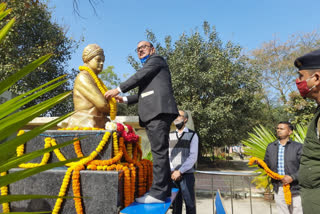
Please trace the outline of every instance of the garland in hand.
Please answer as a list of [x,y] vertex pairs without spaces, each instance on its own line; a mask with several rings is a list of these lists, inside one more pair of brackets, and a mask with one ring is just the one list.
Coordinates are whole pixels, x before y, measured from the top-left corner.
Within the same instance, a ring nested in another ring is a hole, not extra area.
[[[251,166],[252,165],[257,161],[260,166],[264,169],[267,174],[267,175],[276,180],[282,180],[284,177],[284,175],[279,175],[279,174],[272,171],[270,169],[264,161],[259,158],[255,157],[251,157],[248,164],[249,165]],[[285,200],[286,204],[291,205],[292,201],[292,195],[290,189],[290,184],[285,184],[287,185],[283,185],[283,188]]]

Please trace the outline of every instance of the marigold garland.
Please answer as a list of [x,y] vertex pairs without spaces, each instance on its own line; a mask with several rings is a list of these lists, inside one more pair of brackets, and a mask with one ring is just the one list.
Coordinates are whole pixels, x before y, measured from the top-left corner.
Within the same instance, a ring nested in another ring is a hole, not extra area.
[[[282,180],[284,177],[284,175],[279,175],[279,174],[272,171],[270,169],[264,161],[259,158],[255,157],[251,157],[248,163],[248,165],[254,165],[256,160],[260,166],[264,169],[267,174],[267,175],[276,180]],[[291,205],[292,201],[292,197],[290,189],[290,184],[285,184],[287,185],[283,185],[283,188],[285,200],[286,204]]]
[[127,145],[127,152],[129,157],[133,159],[133,147],[132,143],[128,142]]
[[115,131],[113,134],[113,152],[115,157],[117,155],[119,151],[119,147],[117,138],[117,134]]
[[[79,165],[76,166],[73,172],[72,179],[72,184],[74,196],[79,197],[81,197],[80,182],[80,170],[83,170],[85,168],[84,165],[79,164]],[[83,214],[83,209],[82,202],[81,198],[74,198],[75,206],[75,207],[77,214]]]
[[[19,146],[18,146],[16,150],[17,154],[18,157],[23,155],[24,151],[24,144],[23,144]],[[19,136],[20,136],[26,132],[23,130],[19,130],[18,134],[16,135]]]
[[[72,171],[73,171],[73,168],[71,167],[69,167],[68,170],[67,170],[63,180],[62,184],[60,188],[59,195],[57,196],[65,196],[66,191],[69,184],[70,179]],[[63,201],[63,198],[58,198],[56,201],[55,205],[53,209],[52,214],[58,214],[61,208],[61,205]]]
[[[19,167],[24,168],[33,168],[47,164],[48,161],[50,157],[50,153],[49,152],[44,154],[42,159],[40,163],[24,163],[19,165]],[[48,148],[51,147],[51,142],[46,137],[45,142],[44,148]],[[22,151],[21,147],[20,149],[18,149],[17,148],[17,153],[18,153],[18,150],[20,151],[19,152],[20,153],[16,155],[19,156],[21,156],[21,149]]]
[[75,143],[73,143],[75,152],[78,158],[80,158],[84,156],[81,149],[80,140],[79,142],[78,138],[74,138],[74,140],[77,140],[73,142]]
[[128,194],[124,194],[124,206],[128,206],[132,202],[131,197],[132,193],[131,184],[130,171],[128,167],[126,165],[124,168],[123,166],[124,176],[124,191],[125,193],[128,192]]
[[[104,95],[108,90],[107,88],[101,80],[89,67],[83,66],[79,66],[79,70],[82,71],[84,70],[88,72],[94,80],[94,81],[102,94]],[[114,120],[116,116],[117,112],[117,103],[115,99],[116,98],[112,98],[110,99],[109,100],[110,112],[110,116],[111,120]]]
[[[142,155],[141,146],[141,138],[135,134],[131,126],[125,126],[121,124],[120,125],[116,124],[117,127],[121,129],[119,140],[118,137],[117,132],[113,132],[113,152],[114,156],[108,160],[94,160],[99,153],[100,153],[107,143],[110,136],[110,132],[106,132],[96,149],[88,157],[83,158],[79,161],[70,163],[66,166],[70,166],[69,167],[63,179],[59,193],[59,196],[65,196],[68,185],[69,185],[71,176],[72,176],[72,187],[74,196],[81,197],[80,184],[80,171],[84,169],[86,165],[89,170],[100,170],[109,171],[114,170],[119,171],[119,180],[123,175],[124,181],[124,206],[127,206],[134,201],[136,189],[135,184],[137,181],[137,195],[141,196],[150,188],[152,181],[152,162],[145,160],[141,160]],[[83,213],[82,201],[81,198],[75,198],[75,207],[78,214]],[[77,157],[83,157],[81,149],[80,141],[74,141],[74,147]],[[58,198],[56,201],[53,211],[54,214],[59,213],[63,199]],[[45,138],[45,147],[53,146],[57,144],[54,138]],[[102,130],[104,129],[92,128],[77,128],[65,128],[59,130]],[[58,148],[54,151],[59,160],[65,160],[65,158]],[[23,155],[24,151],[24,145],[21,145],[17,150],[17,155]],[[129,163],[119,163],[122,157]],[[37,163],[29,167],[35,167],[39,165]],[[41,165],[46,161],[41,161]],[[19,135],[24,133],[22,130]],[[129,145],[132,145],[131,150]],[[130,154],[128,154],[128,149]]]
[[[66,159],[59,149],[55,149],[54,152],[57,157],[59,160],[60,161],[65,161]],[[53,138],[49,138],[49,137],[45,139],[51,140],[50,141],[52,146],[56,146],[57,144],[55,139]]]
[[[10,212],[10,208],[9,203],[2,203],[2,207],[3,213],[8,213]],[[7,196],[8,194],[8,186],[3,186],[0,188],[1,194],[1,196]],[[4,176],[8,173],[4,172],[2,172],[1,171],[0,176]]]
[[130,164],[131,176],[132,180],[131,181],[131,187],[132,201],[134,201],[136,189],[135,187],[136,185],[136,166],[135,168],[134,164]]

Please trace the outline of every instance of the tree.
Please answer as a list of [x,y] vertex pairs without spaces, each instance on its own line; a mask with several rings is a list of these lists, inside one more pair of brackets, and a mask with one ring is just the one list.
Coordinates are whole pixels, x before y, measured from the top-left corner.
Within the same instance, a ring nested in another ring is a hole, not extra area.
[[294,124],[300,124],[306,126],[312,119],[314,115],[315,109],[316,111],[317,106],[316,102],[313,100],[308,99],[308,100],[303,99],[299,93],[297,92],[291,92],[289,95],[289,99],[288,104],[286,107],[286,111],[290,114],[292,119],[291,123]]
[[263,124],[269,128],[283,120],[291,121],[294,124],[302,124],[306,125],[311,119],[316,105],[314,101],[306,102],[296,91],[295,80],[297,77],[297,69],[293,63],[296,58],[305,54],[318,48],[320,43],[320,34],[316,31],[305,33],[298,33],[291,35],[287,41],[282,42],[276,38],[270,41],[263,43],[261,47],[252,51],[252,56],[250,61],[252,68],[258,72],[261,72],[260,80],[263,84],[263,89],[265,92],[263,100],[267,107],[269,114],[272,119],[268,124]]
[[[173,88],[175,97],[180,109],[190,110],[193,116],[196,130],[199,134],[201,142],[201,150],[202,154],[213,154],[213,147],[217,146],[237,144],[255,124],[257,125],[256,118],[259,118],[261,106],[260,102],[257,98],[257,93],[261,88],[258,78],[257,73],[248,66],[248,58],[241,54],[241,47],[233,44],[229,42],[224,45],[220,39],[214,27],[212,29],[208,23],[204,21],[202,34],[197,30],[189,35],[183,33],[177,41],[172,44],[172,40],[170,36],[166,37],[164,46],[157,42],[155,36],[151,31],[147,31],[147,37],[155,46],[158,53],[166,58],[168,64],[171,72]],[[129,63],[136,69],[138,69],[138,64],[132,56],[129,56]]]
[[[8,18],[16,17],[17,21],[14,27],[14,31],[9,32],[5,40],[0,47],[0,81],[8,75],[16,72],[23,67],[23,65],[27,64],[47,53],[53,53],[53,55],[42,67],[35,69],[37,71],[20,80],[16,86],[10,88],[10,91],[18,95],[33,88],[36,85],[44,84],[50,80],[67,73],[65,69],[66,63],[70,58],[72,53],[77,46],[76,42],[66,36],[62,27],[51,21],[51,15],[46,4],[38,1],[26,0],[22,1],[14,0],[6,0],[9,8],[12,8],[12,12]],[[66,84],[60,87],[52,93],[45,94],[37,101],[31,102],[27,107],[43,101],[65,91],[70,89],[70,84],[74,77],[74,72],[69,74],[70,81]],[[52,109],[48,114],[57,116],[73,109],[70,102],[65,102]],[[4,27],[2,22],[0,27]]]
[[[108,89],[116,88],[117,87],[120,85],[120,79],[114,71],[113,72],[114,66],[109,66],[101,72],[100,75],[101,80],[104,82]],[[138,114],[137,107],[136,105],[132,105],[128,106],[127,104],[119,103],[116,105],[118,106],[117,111],[117,115],[127,116],[132,115],[136,115]]]
[[[51,122],[36,128],[23,135],[9,139],[8,137],[14,134],[34,118],[54,105],[64,100],[71,92],[67,92],[59,95],[22,111],[18,111],[20,107],[43,94],[51,91],[67,81],[59,77],[35,89],[0,104],[0,182],[2,211],[5,213],[10,212],[8,203],[6,202],[40,198],[57,198],[58,196],[21,195],[17,195],[13,198],[7,195],[7,185],[35,174],[55,167],[62,166],[68,162],[75,161],[71,160],[54,163],[30,169],[22,170],[8,174],[6,172],[11,169],[16,167],[20,164],[31,160],[46,153],[67,145],[73,142],[63,143],[57,146],[36,151],[17,157],[16,152],[17,147],[25,143],[49,128],[55,125],[70,115],[68,114]],[[51,54],[47,54],[34,61],[15,73],[4,78],[4,80],[0,81],[0,95],[3,93],[20,79],[27,75],[50,58]],[[4,35],[8,33],[15,22],[13,17],[8,23],[4,21],[5,27],[0,29],[0,43],[2,44]],[[6,3],[0,3],[0,23],[3,24],[2,19],[10,13],[10,9],[6,10]]]
[[297,70],[294,66],[293,62],[297,57],[314,50],[318,48],[320,43],[320,34],[316,31],[308,33],[298,33],[291,35],[287,41],[283,42],[276,38],[270,41],[263,43],[261,47],[252,51],[252,59],[250,62],[255,70],[261,72],[261,81],[270,99],[276,101],[280,100],[282,104],[287,105],[289,93],[295,90],[294,80],[297,78],[296,71]]
[[120,80],[116,73],[113,71],[114,67],[115,66],[108,66],[107,68],[102,71],[99,75],[100,75],[101,80],[103,80],[107,88],[110,89],[114,88],[119,86],[120,82]]

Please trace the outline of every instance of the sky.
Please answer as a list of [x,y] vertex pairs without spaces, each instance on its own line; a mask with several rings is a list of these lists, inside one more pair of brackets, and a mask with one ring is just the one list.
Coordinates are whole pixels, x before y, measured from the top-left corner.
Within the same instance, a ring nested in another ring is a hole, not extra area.
[[285,42],[291,35],[298,32],[309,32],[320,29],[320,0],[314,0],[200,0],[167,0],[157,1],[135,0],[93,0],[95,3],[96,15],[88,0],[78,0],[80,13],[83,19],[74,13],[73,0],[49,0],[49,7],[52,12],[52,19],[67,30],[67,36],[77,40],[83,40],[69,62],[67,70],[76,69],[83,64],[81,56],[84,47],[89,44],[96,43],[104,49],[106,59],[104,68],[111,65],[115,67],[114,71],[122,81],[126,79],[124,75],[132,75],[135,71],[127,62],[128,55],[136,56],[135,49],[138,42],[146,39],[146,29],[152,30],[158,41],[164,44],[164,38],[168,35],[172,36],[173,42],[183,33],[189,34],[197,28],[201,31],[203,22],[208,21],[211,26],[215,26],[221,40],[225,42],[230,41],[241,46],[246,52],[260,47],[262,43],[274,39],[275,36]]

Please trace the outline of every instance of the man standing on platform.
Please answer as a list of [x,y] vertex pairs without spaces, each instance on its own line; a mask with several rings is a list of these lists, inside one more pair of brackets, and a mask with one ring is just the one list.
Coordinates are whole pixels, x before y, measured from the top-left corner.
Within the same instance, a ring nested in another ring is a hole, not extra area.
[[194,170],[194,166],[197,160],[198,150],[198,135],[192,130],[187,128],[186,124],[188,120],[188,115],[186,111],[179,110],[179,115],[174,122],[176,126],[177,130],[170,133],[169,152],[170,167],[172,172],[171,177],[173,181],[174,186],[180,189],[173,204],[173,214],[182,214],[182,200],[184,200],[186,207],[186,214],[196,214],[195,196],[194,187],[195,181]]
[[320,101],[320,49],[300,57],[295,60],[294,64],[299,70],[299,76],[296,80],[296,84],[301,96],[305,98],[307,97],[313,99],[317,102],[318,106],[313,118],[310,123],[308,129],[303,148],[301,159],[299,174],[299,183],[301,187],[301,195],[303,211],[304,214],[310,214],[319,213],[320,207],[320,142],[319,138],[320,128],[320,107],[319,109]]
[[[279,122],[276,131],[278,139],[268,145],[266,151],[265,155],[264,160],[267,165],[272,171],[284,176],[283,180],[278,180],[272,179],[272,183],[275,194],[275,200],[279,213],[284,214],[302,214],[301,197],[300,199],[299,190],[300,188],[298,182],[298,172],[300,164],[300,159],[302,151],[302,144],[291,140],[290,137],[293,131],[293,126],[288,122]],[[287,205],[285,201],[283,187],[286,184],[290,184],[290,190],[292,194],[292,205]]]
[[[173,95],[173,91],[171,81],[171,75],[166,61],[160,56],[155,53],[155,49],[151,43],[146,41],[139,42],[136,50],[143,67],[127,80],[121,84],[118,88],[110,90],[105,93],[105,98],[108,99],[114,97],[121,103],[133,104],[138,103],[139,124],[143,127],[145,127],[151,146],[151,150],[153,158],[153,182],[148,194],[136,199],[137,202],[142,203],[164,203],[167,197],[171,196],[171,190],[170,167],[168,154],[170,125],[178,115],[178,109]],[[120,92],[125,93],[137,87],[139,87],[138,94],[125,97],[117,96]]]

